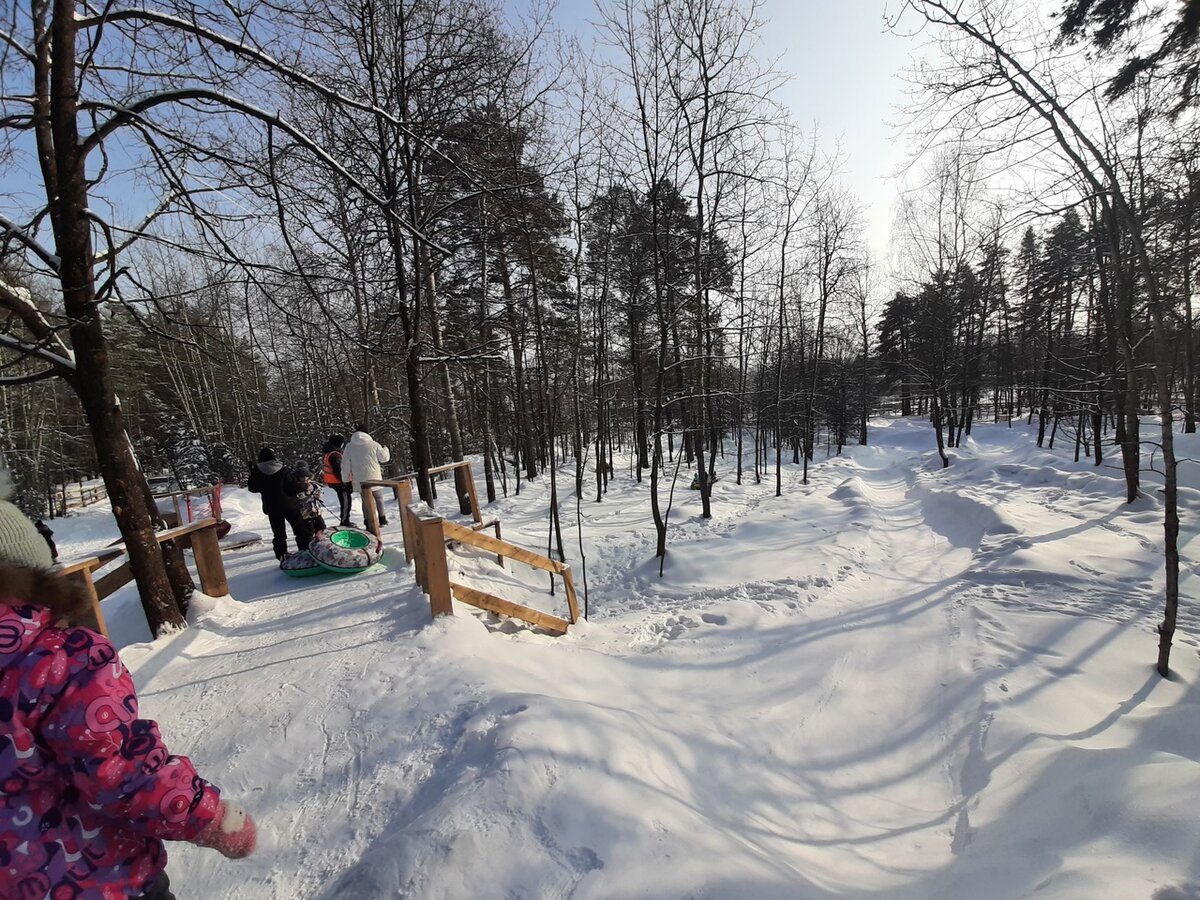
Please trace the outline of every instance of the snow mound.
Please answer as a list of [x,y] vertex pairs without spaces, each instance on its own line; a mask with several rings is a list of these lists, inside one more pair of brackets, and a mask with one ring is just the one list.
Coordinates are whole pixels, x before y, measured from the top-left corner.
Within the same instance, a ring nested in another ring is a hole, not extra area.
[[939,490],[919,485],[910,490],[910,495],[918,500],[922,519],[927,526],[944,537],[955,547],[971,549],[978,548],[984,536],[992,536],[1014,534],[1019,529],[988,502],[967,494],[949,490]]

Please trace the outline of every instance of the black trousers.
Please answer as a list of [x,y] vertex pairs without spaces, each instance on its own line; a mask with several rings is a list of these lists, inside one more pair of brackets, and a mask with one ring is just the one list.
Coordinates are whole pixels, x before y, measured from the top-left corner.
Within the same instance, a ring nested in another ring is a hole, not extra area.
[[303,550],[307,548],[312,538],[312,532],[309,525],[298,510],[287,509],[267,512],[273,536],[273,547],[276,558],[281,558],[288,553],[287,525],[291,526],[298,549]]
[[352,510],[353,488],[351,484],[343,483],[334,485],[330,485],[334,490],[337,496],[339,503],[339,524],[347,527],[350,523],[350,518]]
[[155,881],[147,891],[140,896],[139,900],[176,900],[175,895],[171,892],[169,879],[165,871],[162,871]]

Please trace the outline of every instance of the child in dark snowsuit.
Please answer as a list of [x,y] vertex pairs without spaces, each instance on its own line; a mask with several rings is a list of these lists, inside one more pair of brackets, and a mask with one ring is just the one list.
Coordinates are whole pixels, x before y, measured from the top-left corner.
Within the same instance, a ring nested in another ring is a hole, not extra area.
[[302,518],[300,503],[297,498],[298,484],[294,471],[277,461],[274,451],[268,447],[263,447],[260,451],[257,465],[252,466],[248,482],[248,490],[261,495],[263,512],[268,516],[273,536],[273,549],[277,559],[281,559],[288,553],[288,546],[286,526],[290,524],[299,550],[307,549],[312,535],[309,524]]
[[36,530],[44,539],[47,544],[54,562],[58,563],[58,551],[55,543],[53,539],[54,532],[48,527],[42,519],[37,519],[35,523]]
[[301,515],[310,528],[314,535],[319,535],[326,530],[326,524],[322,515],[323,503],[321,486],[312,481],[310,472],[306,464],[302,462],[294,467],[299,489],[297,496],[301,507]]
[[15,506],[0,499],[0,786],[0,898],[137,898],[141,900],[174,900],[166,873],[165,840],[183,841],[216,849],[231,859],[248,856],[257,846],[254,820],[198,775],[188,758],[172,755],[164,745],[155,722],[139,718],[135,685],[107,637],[69,624],[91,604],[80,585],[50,572],[51,556],[44,540]]

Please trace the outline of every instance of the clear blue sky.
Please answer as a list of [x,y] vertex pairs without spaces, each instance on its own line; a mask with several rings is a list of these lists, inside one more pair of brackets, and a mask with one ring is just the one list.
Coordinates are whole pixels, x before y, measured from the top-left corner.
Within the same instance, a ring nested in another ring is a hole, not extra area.
[[[871,247],[880,258],[885,252],[897,188],[891,177],[906,159],[903,139],[891,125],[901,118],[897,109],[905,103],[903,75],[916,42],[885,31],[884,15],[897,9],[898,0],[763,0],[761,15],[764,21],[762,53],[769,59],[778,59],[778,67],[791,78],[779,97],[791,109],[796,122],[810,132],[815,122],[824,148],[831,151],[839,142],[843,153],[844,181],[864,205]],[[597,18],[595,0],[559,0],[557,19],[563,29],[576,34],[587,47],[594,33],[589,23]],[[520,10],[527,5],[521,0],[507,0],[511,9]]]

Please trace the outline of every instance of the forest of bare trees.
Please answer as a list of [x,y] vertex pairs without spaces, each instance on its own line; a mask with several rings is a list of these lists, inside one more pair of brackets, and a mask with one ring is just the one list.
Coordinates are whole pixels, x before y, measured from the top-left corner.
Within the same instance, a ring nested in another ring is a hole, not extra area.
[[[899,3],[894,29],[920,27],[938,49],[915,68],[911,134],[921,150],[896,213],[890,260],[870,259],[862,203],[843,186],[840,156],[794,123],[778,98],[783,75],[759,59],[764,16],[754,0],[603,0],[589,51],[555,34],[546,9],[517,20],[490,0],[361,0],[355,3],[138,4],[34,0],[13,4],[0,30],[0,157],[12,170],[0,199],[0,449],[30,514],[47,514],[55,484],[98,474],[107,483],[153,627],[178,626],[185,579],[159,551],[144,472],[169,472],[185,484],[237,479],[264,442],[288,458],[313,457],[325,434],[362,421],[394,449],[396,471],[417,471],[420,496],[433,500],[428,468],[470,455],[480,459],[489,502],[534,478],[550,479],[552,528],[565,494],[602,504],[611,479],[644,480],[655,527],[647,553],[668,554],[668,509],[678,480],[693,481],[709,518],[715,480],[783,484],[780,471],[870,440],[868,418],[882,412],[926,417],[945,466],[978,421],[1036,424],[1038,445],[1123,467],[1130,502],[1150,465],[1165,473],[1168,592],[1159,669],[1166,673],[1178,569],[1172,425],[1195,432],[1197,380],[1193,304],[1200,163],[1194,124],[1196,3],[1181,17],[1128,18],[1087,0],[1066,4],[1066,17],[1041,20],[1015,2]],[[1144,444],[1141,421],[1159,418],[1162,437]]]

